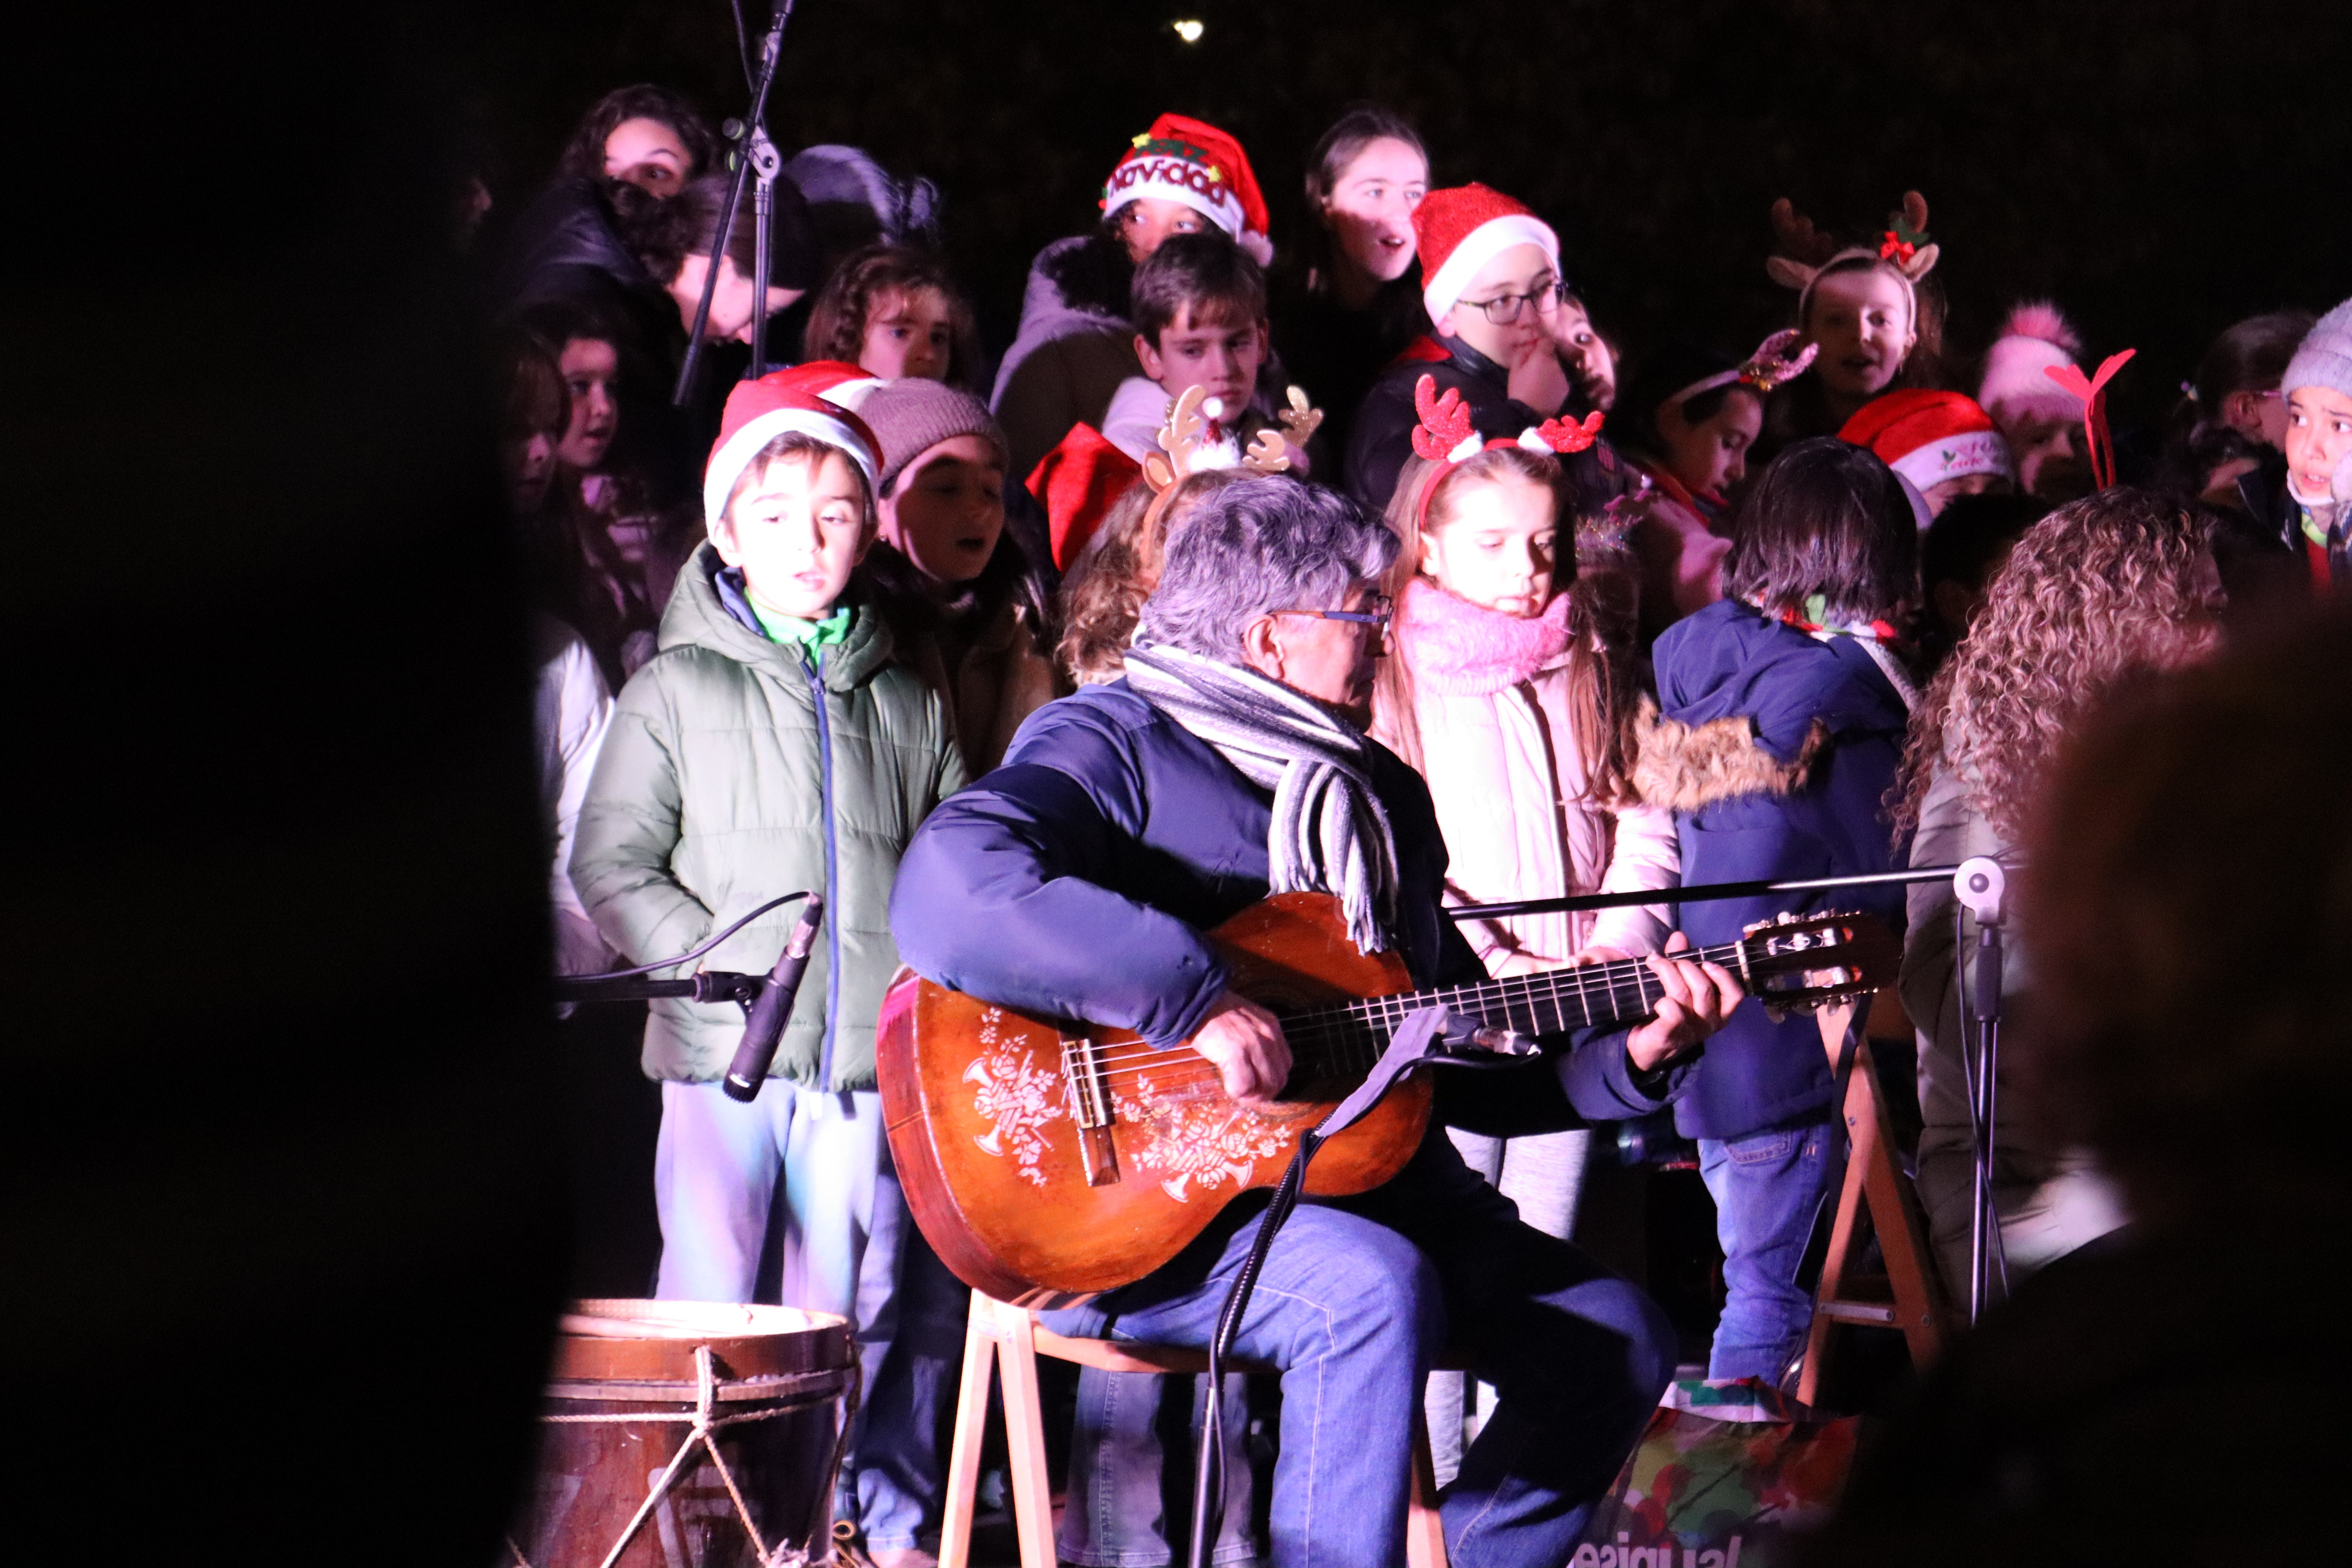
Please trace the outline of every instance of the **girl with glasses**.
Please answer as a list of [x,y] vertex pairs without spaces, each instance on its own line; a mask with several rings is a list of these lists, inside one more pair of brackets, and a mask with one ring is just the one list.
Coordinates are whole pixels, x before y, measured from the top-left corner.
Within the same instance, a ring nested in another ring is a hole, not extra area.
[[[1433,376],[1439,394],[1457,393],[1480,437],[1509,438],[1561,414],[1570,404],[1572,384],[1555,331],[1566,293],[1557,234],[1524,205],[1483,184],[1431,192],[1412,214],[1423,278],[1422,295],[1432,330],[1407,348],[1373,385],[1356,415],[1344,468],[1344,486],[1370,506],[1386,507],[1393,497],[1420,419],[1413,391],[1422,375]],[[1596,512],[1628,486],[1628,471],[1604,442],[1565,459],[1577,513]]]

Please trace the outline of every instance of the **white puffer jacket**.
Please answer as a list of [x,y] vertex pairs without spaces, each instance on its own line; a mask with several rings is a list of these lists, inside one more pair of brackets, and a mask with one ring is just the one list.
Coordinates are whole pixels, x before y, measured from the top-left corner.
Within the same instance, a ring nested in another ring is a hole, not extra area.
[[[1672,888],[1679,884],[1679,849],[1671,813],[1644,805],[1612,811],[1591,800],[1576,739],[1568,677],[1568,598],[1563,594],[1540,618],[1522,619],[1489,612],[1417,578],[1398,610],[1396,652],[1412,673],[1422,765],[1450,852],[1448,902],[1486,903],[1571,894]],[[1664,907],[1656,905],[1464,922],[1462,930],[1493,972],[1521,952],[1543,963],[1560,963],[1585,946],[1597,944],[1637,954],[1658,951],[1671,930]],[[1402,752],[1400,728],[1384,695],[1375,709],[1373,735]]]

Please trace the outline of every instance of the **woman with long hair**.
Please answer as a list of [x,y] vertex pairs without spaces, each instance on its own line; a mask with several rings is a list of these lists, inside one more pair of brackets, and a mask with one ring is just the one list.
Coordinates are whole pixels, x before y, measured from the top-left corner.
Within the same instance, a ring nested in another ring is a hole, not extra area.
[[1323,437],[1333,453],[1345,453],[1355,409],[1381,371],[1427,325],[1420,293],[1412,215],[1429,188],[1429,159],[1418,133],[1401,115],[1376,104],[1358,104],[1342,112],[1309,152],[1304,180],[1307,210],[1295,264],[1276,279],[1276,346],[1288,377],[1305,386],[1327,413]]
[[[2005,856],[2022,842],[2062,742],[2104,698],[2137,677],[2200,659],[2218,644],[2222,595],[2211,521],[2199,510],[2137,489],[2116,488],[2066,504],[2028,530],[2013,548],[1966,635],[1916,707],[1906,742],[1895,820],[1897,832],[1913,831],[1912,865],[1945,865],[1978,856]],[[1918,1084],[1924,1120],[1916,1179],[1946,1285],[1956,1300],[1968,1299],[1974,1199],[1972,1139],[1959,996],[1974,968],[1958,956],[1952,887],[1942,881],[1912,886],[1901,987],[1906,1009],[1924,1035]],[[2062,1158],[2013,1099],[1999,1106],[1992,1184],[2012,1274],[2088,1239],[2042,1187],[2061,1171]],[[2011,935],[2003,973],[2003,1016],[2012,1022],[2029,1004],[2030,971]]]

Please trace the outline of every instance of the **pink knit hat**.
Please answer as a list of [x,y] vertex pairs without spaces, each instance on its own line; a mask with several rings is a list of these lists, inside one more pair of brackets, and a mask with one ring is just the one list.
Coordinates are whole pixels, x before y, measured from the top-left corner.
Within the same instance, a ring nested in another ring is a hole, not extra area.
[[2073,366],[2083,347],[2082,340],[2053,302],[2022,302],[2012,309],[1999,336],[1986,353],[1982,380],[1976,400],[2005,430],[2022,418],[2034,416],[2066,424],[2081,421],[2085,408],[2083,400],[2051,379],[2044,372],[2061,366]]

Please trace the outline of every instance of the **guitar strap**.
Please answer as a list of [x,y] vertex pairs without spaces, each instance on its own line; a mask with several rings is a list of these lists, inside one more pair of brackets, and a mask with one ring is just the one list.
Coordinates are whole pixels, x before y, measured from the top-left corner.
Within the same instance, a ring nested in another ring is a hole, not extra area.
[[1479,1021],[1465,1018],[1441,1006],[1428,1006],[1412,1013],[1393,1034],[1388,1046],[1364,1082],[1329,1113],[1309,1136],[1317,1145],[1345,1131],[1370,1110],[1400,1078],[1419,1063],[1432,1059],[1454,1061],[1466,1066],[1517,1065],[1517,1057],[1498,1057],[1480,1045],[1477,1037],[1486,1026]]

